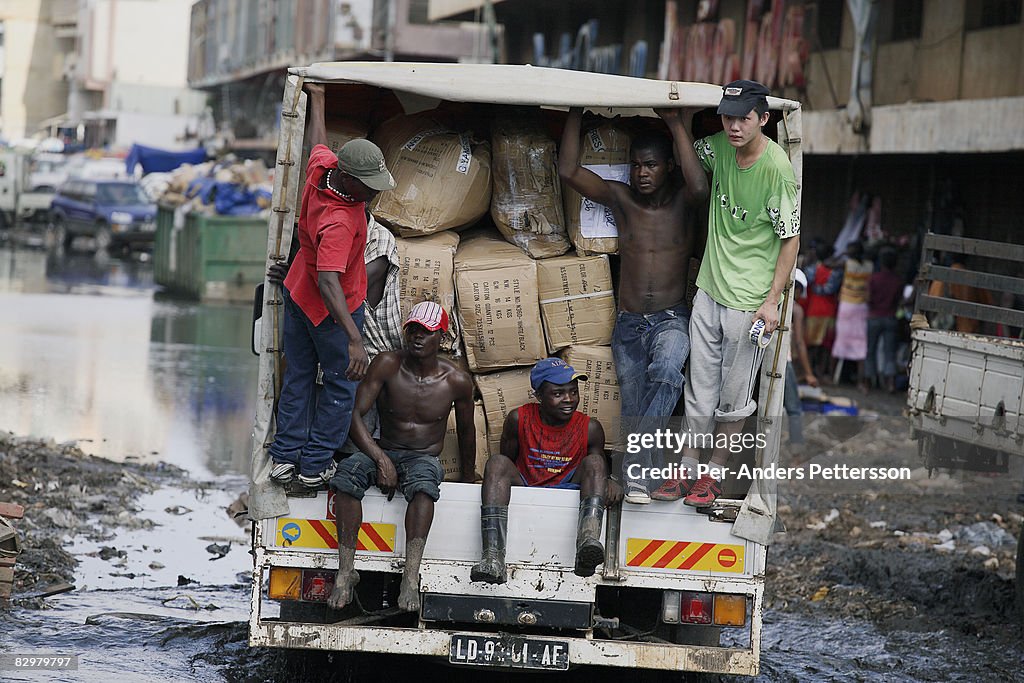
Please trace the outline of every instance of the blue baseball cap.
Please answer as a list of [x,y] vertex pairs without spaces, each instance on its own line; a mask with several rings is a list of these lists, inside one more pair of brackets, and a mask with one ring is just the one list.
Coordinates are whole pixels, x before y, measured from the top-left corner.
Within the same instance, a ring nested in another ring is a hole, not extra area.
[[567,384],[574,380],[581,380],[585,381],[589,378],[586,374],[577,372],[574,368],[558,358],[550,357],[538,361],[530,372],[531,387],[537,392],[544,381],[557,385]]

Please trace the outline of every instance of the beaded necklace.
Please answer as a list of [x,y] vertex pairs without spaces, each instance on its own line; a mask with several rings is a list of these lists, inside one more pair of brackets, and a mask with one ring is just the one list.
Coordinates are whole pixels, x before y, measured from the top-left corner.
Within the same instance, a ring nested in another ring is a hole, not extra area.
[[354,197],[343,192],[335,188],[332,184],[332,179],[333,169],[329,169],[327,173],[326,184],[327,189],[328,189],[343,199],[350,202],[355,202]]

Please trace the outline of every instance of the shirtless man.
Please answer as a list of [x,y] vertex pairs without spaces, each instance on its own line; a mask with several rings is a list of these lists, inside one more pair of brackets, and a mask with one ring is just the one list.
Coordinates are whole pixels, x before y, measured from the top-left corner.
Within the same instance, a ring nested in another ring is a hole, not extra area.
[[574,574],[584,577],[593,576],[596,566],[604,562],[604,548],[599,540],[605,504],[617,504],[621,499],[621,489],[608,479],[608,467],[604,451],[605,435],[600,422],[577,411],[579,400],[578,382],[588,378],[558,358],[547,358],[538,362],[531,371],[531,383],[538,400],[511,411],[504,421],[499,454],[489,458],[485,470],[481,498],[482,560],[471,569],[471,581],[501,584],[507,581],[505,561],[508,513],[512,485],[580,490],[580,499]]
[[[689,352],[688,324],[689,310],[686,303],[687,271],[696,236],[687,209],[699,206],[708,199],[707,178],[695,153],[679,109],[656,109],[672,134],[671,143],[667,136],[645,133],[633,138],[630,153],[630,185],[606,180],[578,164],[582,110],[572,108],[563,133],[559,157],[559,175],[563,181],[584,196],[611,209],[619,231],[620,278],[619,310],[611,344],[621,391],[622,418],[635,429],[649,430],[664,427],[663,420],[672,414],[681,395],[684,379],[682,369]],[[626,502],[637,504],[650,503],[648,472],[653,465],[650,449],[627,455],[623,463]],[[681,186],[672,175],[678,159],[684,181]]]
[[473,384],[469,375],[450,362],[437,356],[442,334],[448,330],[448,314],[435,302],[422,302],[413,307],[404,323],[405,349],[377,354],[356,394],[356,409],[361,417],[376,403],[380,419],[380,441],[375,442],[362,420],[352,420],[352,439],[360,451],[341,462],[330,484],[335,491],[335,515],[338,533],[339,567],[329,605],[337,610],[350,603],[359,575],[354,569],[355,546],[362,519],[361,501],[367,489],[375,484],[390,500],[399,489],[408,502],[405,518],[406,537],[405,566],[397,606],[408,611],[419,610],[419,568],[444,473],[438,457],[443,445],[449,415],[454,403],[460,456],[461,482],[473,483],[476,445],[473,415]]

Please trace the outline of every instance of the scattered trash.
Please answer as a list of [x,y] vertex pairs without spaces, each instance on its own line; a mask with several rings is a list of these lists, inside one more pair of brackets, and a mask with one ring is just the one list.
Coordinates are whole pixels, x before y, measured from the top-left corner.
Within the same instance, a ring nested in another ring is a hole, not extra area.
[[186,577],[183,575],[179,575],[177,579],[177,585],[179,587],[191,584],[198,584],[199,582],[193,579]]
[[823,520],[825,524],[829,524],[839,518],[840,513],[836,508],[832,508]]
[[240,527],[244,528],[248,526],[248,521],[247,517],[248,513],[249,497],[248,492],[242,492],[226,509],[228,516],[237,523]]
[[206,551],[216,556],[208,559],[212,561],[220,559],[227,555],[230,552],[231,546],[230,542],[226,544],[222,544],[212,543],[206,547]]
[[[212,603],[206,605],[202,605],[191,596],[186,594],[182,594],[171,597],[161,601],[161,604],[168,607],[173,607],[198,611],[203,610],[211,611],[221,609]],[[186,600],[186,604],[180,606],[174,603],[183,599]]]
[[829,588],[826,586],[822,586],[815,592],[811,598],[811,602],[818,602],[822,600],[829,595]]
[[104,546],[99,551],[97,555],[100,559],[107,561],[116,557],[126,557],[127,553],[123,550],[120,550],[114,547]]
[[956,539],[964,544],[973,546],[978,545],[985,545],[990,547],[1011,546],[1015,543],[1014,537],[996,523],[989,521],[982,521],[960,529],[956,533]]
[[193,512],[193,509],[180,505],[165,508],[165,512],[169,514],[180,516]]

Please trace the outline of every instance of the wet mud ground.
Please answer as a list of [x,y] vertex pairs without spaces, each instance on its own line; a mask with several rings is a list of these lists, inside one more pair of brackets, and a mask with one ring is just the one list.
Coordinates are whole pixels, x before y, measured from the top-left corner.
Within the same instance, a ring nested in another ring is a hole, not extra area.
[[[80,656],[79,671],[59,674],[2,672],[5,680],[118,680],[335,681],[385,681],[408,675],[425,680],[479,680],[484,672],[411,658],[248,649],[247,642],[248,580],[247,532],[225,512],[246,483],[238,477],[198,483],[177,468],[162,464],[116,463],[84,454],[75,446],[0,434],[0,500],[26,505],[25,518],[18,523],[25,549],[18,561],[13,606],[0,614],[0,653],[74,653]],[[845,491],[799,481],[780,489],[780,518],[786,526],[769,553],[760,681],[997,681],[1024,680],[1024,640],[1015,618],[1013,559],[1021,523],[1020,475],[938,474],[930,478],[916,468],[913,479],[900,487],[858,484]],[[915,448],[898,421],[818,419],[807,423],[808,445],[791,459],[824,462],[857,456],[859,464],[892,463],[896,457],[917,468]],[[559,681],[621,681],[622,671],[580,668],[558,676]],[[751,679],[631,671],[628,678],[639,681]],[[553,680],[555,675],[487,671],[492,680]],[[61,581],[75,584],[75,591],[48,597],[35,597]]]

